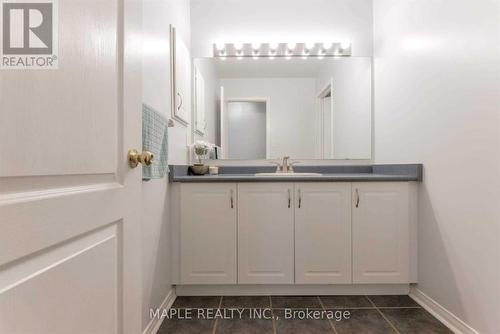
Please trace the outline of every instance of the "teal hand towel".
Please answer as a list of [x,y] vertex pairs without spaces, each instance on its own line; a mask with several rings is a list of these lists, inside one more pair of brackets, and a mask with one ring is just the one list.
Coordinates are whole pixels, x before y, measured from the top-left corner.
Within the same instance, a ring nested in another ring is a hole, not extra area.
[[168,151],[168,120],[159,112],[154,109],[149,105],[143,104],[142,117],[142,135],[143,151],[150,151],[154,156],[152,164],[149,166],[143,166],[143,179],[146,180],[157,178],[162,178],[165,176],[168,169],[167,157]]

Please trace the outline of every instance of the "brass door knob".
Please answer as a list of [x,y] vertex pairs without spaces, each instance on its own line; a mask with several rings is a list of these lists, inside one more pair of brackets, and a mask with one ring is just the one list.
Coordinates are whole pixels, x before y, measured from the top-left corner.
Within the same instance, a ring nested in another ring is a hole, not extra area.
[[154,158],[154,156],[151,152],[147,151],[144,151],[141,153],[134,149],[132,149],[128,151],[128,162],[130,167],[135,169],[138,165],[140,163],[145,166],[149,166],[151,165]]

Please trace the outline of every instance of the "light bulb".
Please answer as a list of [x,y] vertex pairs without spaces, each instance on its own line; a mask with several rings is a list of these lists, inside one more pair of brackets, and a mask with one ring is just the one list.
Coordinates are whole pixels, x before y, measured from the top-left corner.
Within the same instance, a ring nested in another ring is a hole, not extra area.
[[277,53],[277,51],[275,50],[270,49],[268,55],[269,59],[274,59]]
[[323,48],[326,50],[328,50],[332,48],[334,44],[335,43],[329,42],[323,42]]
[[243,46],[243,44],[241,43],[234,43],[234,48],[237,50],[242,50]]
[[312,49],[313,47],[314,49],[315,43],[309,42],[305,44],[305,48],[308,50]]
[[219,42],[215,44],[216,49],[220,51],[225,49],[225,43],[223,43]]
[[294,50],[296,47],[296,43],[287,43],[287,49],[290,50]]
[[325,53],[324,49],[320,49],[318,52],[317,58],[319,59],[323,59],[325,55]]
[[255,50],[259,50],[261,46],[261,44],[259,43],[252,43],[252,49]]
[[350,48],[351,44],[349,41],[343,41],[340,43],[340,47],[343,49],[347,49]]
[[243,50],[241,49],[237,50],[236,53],[237,59],[241,60],[243,57]]
[[272,50],[277,50],[279,46],[279,43],[275,42],[271,42],[270,44],[269,42],[269,48]]

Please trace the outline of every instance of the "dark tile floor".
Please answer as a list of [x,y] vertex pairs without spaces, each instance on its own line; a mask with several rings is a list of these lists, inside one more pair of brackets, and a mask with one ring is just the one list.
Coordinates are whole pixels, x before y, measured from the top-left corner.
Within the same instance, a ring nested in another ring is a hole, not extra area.
[[[177,297],[171,309],[179,311],[176,316],[165,318],[158,332],[160,334],[220,333],[263,334],[306,334],[310,333],[357,334],[384,334],[388,333],[403,334],[447,334],[452,332],[410,298],[403,296],[230,296]],[[268,317],[258,317],[254,310]],[[191,312],[186,318],[186,312]]]

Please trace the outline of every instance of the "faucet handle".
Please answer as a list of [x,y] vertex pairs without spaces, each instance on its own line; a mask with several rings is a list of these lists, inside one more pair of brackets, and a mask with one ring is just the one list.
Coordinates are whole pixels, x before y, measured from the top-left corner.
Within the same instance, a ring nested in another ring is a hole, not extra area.
[[302,163],[302,161],[293,161],[288,163],[289,169],[290,172],[294,172],[293,167],[295,164]]
[[278,161],[265,161],[268,163],[273,164],[277,166],[276,172],[280,172],[282,168],[281,163]]

